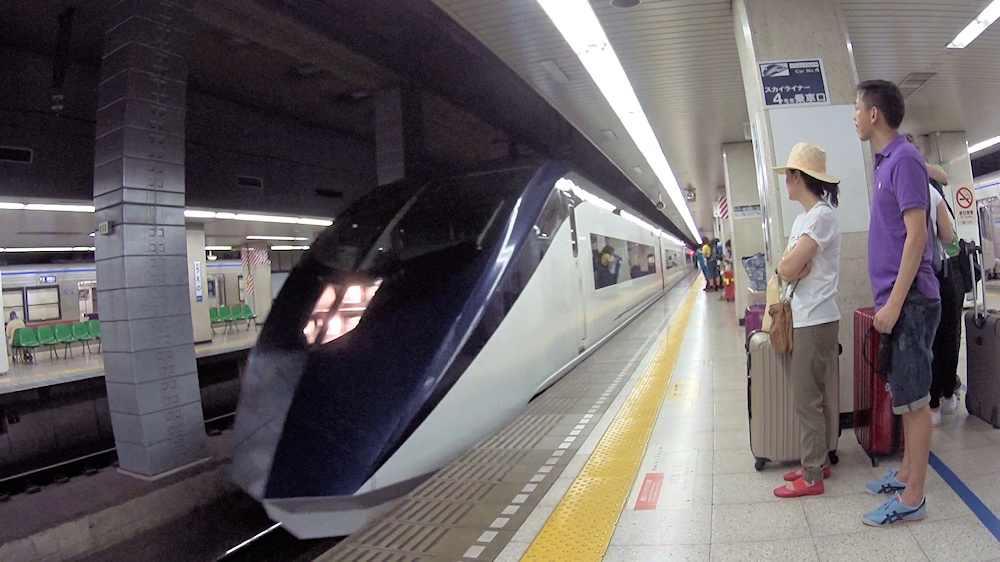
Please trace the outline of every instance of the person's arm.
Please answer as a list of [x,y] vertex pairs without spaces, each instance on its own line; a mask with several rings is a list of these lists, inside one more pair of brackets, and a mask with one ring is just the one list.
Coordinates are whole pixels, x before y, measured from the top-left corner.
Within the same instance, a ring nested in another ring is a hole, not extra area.
[[941,167],[930,163],[925,163],[929,177],[937,181],[943,185],[946,185],[948,182],[948,175],[946,171]]
[[806,276],[812,268],[810,266],[812,257],[815,255],[819,248],[818,244],[813,238],[808,235],[802,235],[796,242],[794,247],[785,253],[778,266],[778,273],[786,282],[800,279]]
[[954,228],[952,224],[949,211],[945,202],[941,201],[937,206],[936,212],[937,214],[937,226],[938,236],[943,244],[952,244],[954,240]]
[[928,237],[925,209],[917,207],[908,209],[902,214],[907,233],[897,277],[888,301],[876,314],[874,320],[874,327],[881,333],[891,333],[900,315],[902,306],[917,274]]

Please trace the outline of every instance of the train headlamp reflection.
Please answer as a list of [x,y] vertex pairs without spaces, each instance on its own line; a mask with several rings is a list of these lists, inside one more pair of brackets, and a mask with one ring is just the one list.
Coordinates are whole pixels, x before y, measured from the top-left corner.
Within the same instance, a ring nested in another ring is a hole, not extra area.
[[[339,288],[331,284],[326,286],[323,292],[317,301],[310,317],[303,329],[303,333],[309,345],[320,344],[325,344],[338,338],[354,329],[359,323],[361,318],[369,303],[375,295],[381,283],[380,279],[370,284],[364,285],[350,285],[345,288]],[[338,298],[342,293],[342,299]]]

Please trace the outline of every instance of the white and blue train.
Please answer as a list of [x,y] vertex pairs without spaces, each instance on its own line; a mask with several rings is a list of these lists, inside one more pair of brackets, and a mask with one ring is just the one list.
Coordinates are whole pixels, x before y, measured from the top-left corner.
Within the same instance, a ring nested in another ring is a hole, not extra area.
[[600,189],[562,163],[546,163],[540,167],[511,169],[413,184],[402,182],[377,189],[347,210],[316,242],[288,278],[276,300],[243,375],[235,425],[234,480],[264,505],[270,517],[300,539],[344,535],[356,531],[391,500],[402,496],[458,455],[517,416],[534,396],[552,384],[665,292],[668,281],[683,275],[686,250],[680,241],[605,202]]

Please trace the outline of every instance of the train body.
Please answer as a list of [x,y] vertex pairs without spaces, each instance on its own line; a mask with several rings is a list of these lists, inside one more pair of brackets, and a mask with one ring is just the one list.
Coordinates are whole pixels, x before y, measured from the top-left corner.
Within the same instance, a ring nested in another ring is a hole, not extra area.
[[536,168],[524,168],[382,187],[352,206],[320,237],[289,276],[272,309],[244,373],[234,435],[234,480],[264,505],[270,516],[299,538],[344,535],[355,531],[391,500],[408,492],[445,464],[517,416],[529,402],[664,293],[666,276],[684,269],[685,249],[679,241],[606,202],[598,188],[563,164],[551,162]]
[[[60,264],[12,265],[0,267],[3,292],[3,317],[6,322],[12,310],[29,325],[54,322],[76,322],[99,313],[99,301],[97,297],[96,269],[93,262],[75,262]],[[238,260],[218,260],[206,264],[206,295],[212,306],[241,304],[241,278],[243,274],[242,263]]]

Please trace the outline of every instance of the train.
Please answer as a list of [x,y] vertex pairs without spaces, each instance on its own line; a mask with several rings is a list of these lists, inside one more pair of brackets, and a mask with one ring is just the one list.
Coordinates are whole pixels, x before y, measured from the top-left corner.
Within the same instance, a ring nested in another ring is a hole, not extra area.
[[357,530],[395,498],[403,496],[457,456],[516,417],[536,395],[544,391],[665,293],[669,283],[694,271],[684,266],[688,248],[679,240],[614,205],[604,191],[563,162],[433,179],[403,181],[380,187],[351,206],[314,243],[285,281],[242,374],[234,429],[233,480],[263,505],[270,517],[299,539],[347,535]]
[[[99,306],[95,265],[92,261],[60,264],[14,265],[0,267],[0,277],[2,281],[3,317],[5,321],[10,317],[10,312],[15,312],[30,325],[53,322],[81,321],[99,314]],[[207,263],[206,271],[206,296],[211,306],[231,305],[243,302],[242,265],[241,260],[218,260]],[[273,273],[271,283],[278,285],[285,273]],[[278,284],[273,281],[278,276]]]

